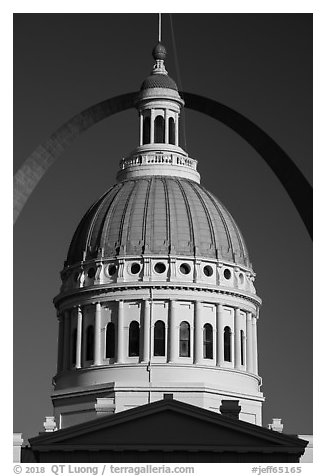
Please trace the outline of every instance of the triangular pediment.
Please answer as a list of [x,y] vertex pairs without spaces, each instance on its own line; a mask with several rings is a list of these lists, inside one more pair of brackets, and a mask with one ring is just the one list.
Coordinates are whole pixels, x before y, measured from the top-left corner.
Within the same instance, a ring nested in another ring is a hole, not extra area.
[[48,447],[92,448],[105,449],[149,449],[161,448],[171,449],[193,448],[213,451],[225,451],[231,448],[235,451],[254,451],[258,449],[292,448],[305,447],[304,442],[296,438],[274,432],[249,423],[231,419],[216,413],[173,400],[156,402],[110,416],[97,418],[88,422],[51,433],[46,433],[30,440],[31,446],[40,449]]

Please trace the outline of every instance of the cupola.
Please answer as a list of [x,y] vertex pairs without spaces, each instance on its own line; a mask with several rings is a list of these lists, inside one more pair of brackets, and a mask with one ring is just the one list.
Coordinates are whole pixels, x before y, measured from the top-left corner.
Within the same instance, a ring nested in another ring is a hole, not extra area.
[[135,104],[139,114],[139,146],[127,157],[120,162],[120,170],[117,176],[118,181],[148,175],[176,176],[190,179],[198,183],[200,182],[200,176],[197,170],[197,161],[189,157],[187,153],[179,146],[179,130],[180,112],[185,103],[179,93],[176,83],[169,76],[164,63],[167,54],[166,47],[160,41],[151,52],[155,61],[151,74],[143,81]]

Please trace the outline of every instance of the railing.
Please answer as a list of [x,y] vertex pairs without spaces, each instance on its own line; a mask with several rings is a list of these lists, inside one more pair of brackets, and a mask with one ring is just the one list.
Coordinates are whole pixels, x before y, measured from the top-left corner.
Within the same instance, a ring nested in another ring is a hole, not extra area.
[[176,154],[169,154],[157,153],[155,154],[145,154],[134,156],[127,158],[123,158],[120,162],[120,170],[135,166],[140,166],[150,164],[163,164],[181,166],[185,166],[196,170],[197,166],[197,160],[186,157]]

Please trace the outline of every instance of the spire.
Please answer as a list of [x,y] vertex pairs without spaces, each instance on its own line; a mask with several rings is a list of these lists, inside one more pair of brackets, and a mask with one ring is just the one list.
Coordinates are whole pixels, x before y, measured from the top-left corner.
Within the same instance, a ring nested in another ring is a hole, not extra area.
[[159,13],[158,16],[158,21],[159,19],[158,26],[158,41],[161,42],[161,28],[162,20],[161,15],[163,14]]

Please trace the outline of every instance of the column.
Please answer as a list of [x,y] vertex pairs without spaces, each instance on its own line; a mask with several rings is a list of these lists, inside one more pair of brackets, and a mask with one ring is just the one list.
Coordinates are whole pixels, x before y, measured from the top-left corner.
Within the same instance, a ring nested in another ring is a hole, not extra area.
[[169,312],[169,327],[168,342],[169,354],[168,352],[169,358],[169,362],[175,362],[178,356],[178,334],[176,326],[176,302],[172,300],[170,301]]
[[234,330],[234,343],[235,347],[234,358],[234,365],[236,369],[240,369],[241,367],[241,345],[240,324],[240,309],[236,307],[235,311]]
[[203,353],[203,336],[202,313],[202,303],[198,301],[195,302],[194,317],[194,364],[202,363]]
[[164,118],[165,120],[165,128],[164,141],[167,145],[169,142],[169,119],[167,114],[167,110],[165,110]]
[[81,306],[78,306],[77,313],[77,332],[76,353],[76,368],[81,368],[82,344],[82,318],[83,318],[82,314],[82,310]]
[[70,365],[70,343],[71,339],[70,332],[70,312],[71,311],[68,310],[64,311],[64,342],[63,363],[63,370],[65,369],[69,369]]
[[118,306],[118,339],[117,358],[117,362],[122,364],[125,360],[124,345],[124,312],[123,301],[119,301]]
[[143,303],[143,313],[144,311],[143,318],[143,362],[149,362],[150,360],[150,303],[148,300],[144,300]]
[[246,359],[247,365],[246,369],[248,372],[253,373],[253,351],[252,353],[253,346],[252,325],[252,316],[251,312],[247,312],[246,317],[246,332],[247,336],[246,345]]
[[63,358],[64,346],[63,348],[64,340],[64,325],[63,316],[60,314],[58,314],[59,329],[58,334],[58,345],[57,366],[57,371],[58,373],[62,371],[63,369]]
[[96,302],[95,307],[95,316],[94,337],[94,365],[101,365],[102,363],[101,346],[101,304]]
[[151,144],[154,143],[154,111],[152,108],[150,111],[150,142]]
[[224,362],[224,333],[223,312],[223,305],[218,303],[217,308],[217,326],[216,324],[217,332],[217,364],[218,366],[222,366]]
[[254,374],[258,374],[258,364],[257,345],[257,320],[255,316],[253,316],[252,319],[252,344],[253,364],[253,372]]
[[139,141],[140,145],[143,145],[143,115],[141,112],[139,117],[140,123],[140,127],[139,131],[140,135]]
[[179,146],[179,118],[180,118],[179,114],[176,114],[175,123],[175,145],[178,146]]

